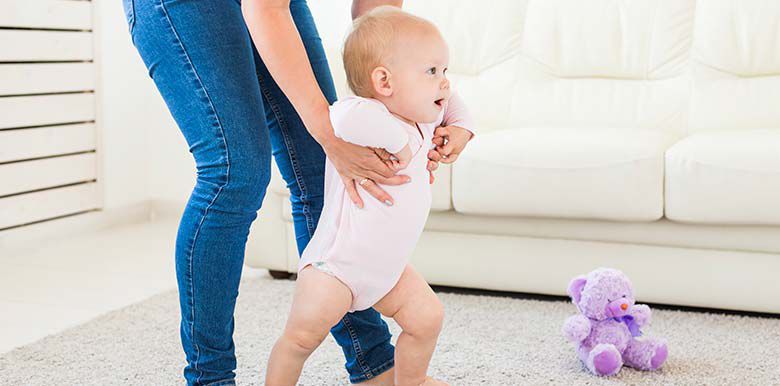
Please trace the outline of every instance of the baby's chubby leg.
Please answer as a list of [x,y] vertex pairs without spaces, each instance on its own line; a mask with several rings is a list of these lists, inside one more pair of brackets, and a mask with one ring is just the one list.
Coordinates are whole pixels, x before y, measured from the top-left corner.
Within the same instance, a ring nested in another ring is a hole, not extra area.
[[352,293],[346,285],[333,276],[308,266],[299,273],[296,283],[296,288],[290,313],[283,334],[277,341],[272,350],[268,364],[265,384],[269,386],[279,386],[296,385],[305,361],[326,337],[330,330],[348,311],[352,301]]
[[373,307],[387,317],[391,317],[399,324],[402,329],[397,341],[395,353],[395,386],[442,385],[447,385],[425,376],[442,326],[444,313],[442,304],[421,275],[414,270],[411,266],[407,265],[396,286]]

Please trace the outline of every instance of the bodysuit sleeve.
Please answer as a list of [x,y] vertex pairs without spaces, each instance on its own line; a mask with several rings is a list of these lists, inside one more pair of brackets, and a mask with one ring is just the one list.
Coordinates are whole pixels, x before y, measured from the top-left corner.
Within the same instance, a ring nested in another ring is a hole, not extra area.
[[442,121],[441,126],[455,126],[463,128],[472,133],[472,139],[474,135],[474,127],[475,125],[473,119],[464,102],[458,94],[453,92],[447,104]]
[[364,98],[353,97],[346,100],[338,102],[331,107],[331,122],[333,126],[335,135],[344,140],[358,145],[382,148],[391,153],[399,153],[409,141],[409,135],[403,128],[400,123],[380,102]]

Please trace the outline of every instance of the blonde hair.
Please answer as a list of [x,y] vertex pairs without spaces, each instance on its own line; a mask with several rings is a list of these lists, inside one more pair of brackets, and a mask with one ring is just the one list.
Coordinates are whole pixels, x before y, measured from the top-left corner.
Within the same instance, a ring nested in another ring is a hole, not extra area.
[[370,97],[374,95],[371,74],[374,69],[387,63],[393,48],[400,37],[408,35],[412,31],[417,31],[423,28],[436,30],[435,26],[426,20],[403,11],[399,8],[392,6],[381,6],[373,9],[355,20],[351,30],[345,41],[343,51],[343,62],[349,87],[355,95],[363,97]]

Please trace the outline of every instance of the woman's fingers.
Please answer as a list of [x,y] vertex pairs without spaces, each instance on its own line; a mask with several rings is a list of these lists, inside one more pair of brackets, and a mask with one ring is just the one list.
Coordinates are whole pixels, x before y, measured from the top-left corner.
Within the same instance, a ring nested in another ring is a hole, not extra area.
[[454,144],[450,141],[449,141],[443,146],[437,146],[436,149],[443,157],[448,157],[453,154],[452,153],[454,149]]
[[386,161],[391,159],[391,153],[390,153],[386,150],[382,148],[378,148],[370,147],[375,153],[378,156],[383,160]]
[[448,128],[448,126],[438,126],[434,131],[434,137],[444,137],[449,136],[450,132]]
[[[456,147],[456,141],[451,141],[449,136],[453,134],[453,132],[448,126],[440,126],[435,131],[435,136],[432,141],[436,145],[435,149],[441,157],[440,162],[447,163],[453,163],[462,149],[461,147]],[[456,134],[466,130],[464,130],[456,127],[458,130]],[[447,140],[445,144],[445,136]]]
[[363,208],[363,202],[358,193],[355,184],[355,180],[341,176],[341,178],[345,186],[347,192],[350,198],[359,208]]
[[[361,186],[367,192],[375,198],[389,206],[392,206],[394,202],[392,197],[377,184],[394,185],[399,185],[410,182],[410,177],[403,175],[399,175],[388,178],[372,172],[370,171],[366,171],[367,179]],[[353,180],[352,187],[355,188],[355,180]],[[359,207],[363,208],[362,201]],[[363,181],[362,177],[358,182]],[[351,193],[350,196],[352,198]]]
[[389,194],[388,194],[372,180],[368,180],[362,186],[365,190],[379,201],[384,203],[389,206],[393,206],[393,201]]
[[388,178],[394,176],[396,172],[391,163],[385,162],[391,158],[384,159],[380,157],[375,153],[369,158],[364,160],[363,167],[364,171],[362,176],[372,178],[374,177],[367,175],[366,171],[367,172],[371,172],[375,175],[379,175],[383,177]]
[[429,160],[437,162],[439,162],[441,161],[441,157],[440,153],[436,150],[435,149],[431,149],[430,151],[429,149],[428,156]]
[[[383,161],[390,159],[389,154],[385,150],[369,147],[360,146],[347,142],[343,142],[344,150],[342,150],[342,156],[347,162],[344,166],[345,170],[339,170],[340,174],[350,176],[355,179],[366,177],[363,170],[367,169],[389,178],[395,174],[394,170]],[[338,166],[334,160],[334,165],[339,169]],[[335,157],[328,155],[332,158]]]
[[394,202],[393,198],[387,193],[377,184],[394,185],[399,185],[407,183],[411,181],[411,177],[404,175],[395,175],[389,178],[368,170],[365,171],[367,180],[362,186],[366,191],[378,200],[388,205],[392,205]]
[[434,161],[429,160],[428,163],[427,169],[432,172],[438,169],[439,163]]
[[393,170],[398,170],[399,166],[398,162],[393,160],[385,160],[384,163],[389,167],[395,169]]
[[459,154],[457,153],[453,153],[451,154],[445,158],[443,158],[441,162],[443,163],[450,164],[454,162],[458,158]]
[[399,185],[410,182],[410,177],[405,175],[396,175],[397,163],[391,158],[392,154],[383,149],[360,146],[343,141],[332,147],[329,156],[340,175],[350,198],[358,207],[363,208],[364,204],[356,185],[363,181],[362,188],[378,200],[389,205],[393,204],[393,198],[377,184],[394,185]]
[[370,179],[374,182],[387,185],[400,185],[411,181],[411,177],[404,175],[396,175],[389,177],[385,177],[379,174],[375,173],[371,171],[366,171],[366,177]]

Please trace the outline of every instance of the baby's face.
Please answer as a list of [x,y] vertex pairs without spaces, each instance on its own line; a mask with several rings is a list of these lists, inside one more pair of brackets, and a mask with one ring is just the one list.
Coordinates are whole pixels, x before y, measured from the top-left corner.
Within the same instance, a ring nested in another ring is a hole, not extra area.
[[436,120],[444,107],[450,96],[449,82],[446,75],[449,58],[448,48],[438,31],[433,30],[411,39],[407,39],[396,47],[393,53],[391,72],[393,81],[393,94],[384,101],[390,111],[407,119],[414,122],[428,123]]

